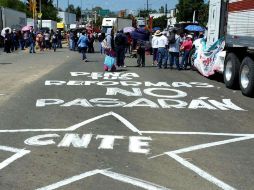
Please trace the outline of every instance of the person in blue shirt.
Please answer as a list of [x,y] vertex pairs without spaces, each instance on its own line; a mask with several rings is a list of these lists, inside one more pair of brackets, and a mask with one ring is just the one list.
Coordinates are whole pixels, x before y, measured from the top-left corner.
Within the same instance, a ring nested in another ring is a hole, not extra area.
[[82,55],[82,61],[83,59],[86,63],[88,61],[86,55],[87,50],[89,42],[87,35],[86,37],[86,32],[84,31],[82,31],[82,35],[80,36],[78,41],[77,43],[79,48],[80,48]]

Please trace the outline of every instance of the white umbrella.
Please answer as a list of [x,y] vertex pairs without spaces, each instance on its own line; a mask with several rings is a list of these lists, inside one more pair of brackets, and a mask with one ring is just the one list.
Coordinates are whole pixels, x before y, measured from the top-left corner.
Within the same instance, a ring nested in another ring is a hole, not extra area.
[[9,34],[11,32],[11,28],[7,27],[5,29],[4,27],[2,31],[1,32],[1,36],[5,37],[5,31],[8,30],[9,30]]
[[134,27],[125,27],[123,30],[124,33],[130,33],[136,30],[135,29]]

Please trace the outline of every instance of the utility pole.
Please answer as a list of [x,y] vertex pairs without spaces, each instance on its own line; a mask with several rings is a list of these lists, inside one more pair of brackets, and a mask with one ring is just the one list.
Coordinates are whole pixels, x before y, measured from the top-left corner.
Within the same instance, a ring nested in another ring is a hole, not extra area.
[[82,0],[81,1],[81,19],[80,20],[82,25],[83,20],[82,11],[83,7]]
[[39,5],[40,19],[40,30],[42,27],[42,17],[41,12],[42,14],[42,9],[41,0],[39,0]]
[[68,0],[68,15],[67,19],[68,23],[67,25],[67,29],[70,29],[69,16],[70,16],[69,13],[70,14],[69,1],[70,0]]
[[58,0],[57,1],[57,11],[58,9]]
[[147,14],[149,10],[149,0],[147,0]]

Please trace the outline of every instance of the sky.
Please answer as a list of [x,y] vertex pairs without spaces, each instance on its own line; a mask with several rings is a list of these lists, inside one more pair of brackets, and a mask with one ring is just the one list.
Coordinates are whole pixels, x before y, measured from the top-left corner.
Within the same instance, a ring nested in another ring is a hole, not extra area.
[[[109,9],[112,11],[116,11],[125,9],[136,10],[145,8],[147,0],[69,0],[70,4],[73,4],[75,7],[80,6],[82,1],[82,9],[87,9],[85,8],[91,9],[92,7],[99,6],[105,9]],[[168,5],[168,9],[176,8],[175,7],[175,6],[178,2],[178,0],[148,0],[149,2],[149,7],[153,9],[157,9],[158,10],[161,6],[165,6],[166,2]],[[66,8],[68,4],[68,0],[58,0],[59,7],[63,9],[65,9]],[[57,0],[54,0],[54,1],[56,5]]]

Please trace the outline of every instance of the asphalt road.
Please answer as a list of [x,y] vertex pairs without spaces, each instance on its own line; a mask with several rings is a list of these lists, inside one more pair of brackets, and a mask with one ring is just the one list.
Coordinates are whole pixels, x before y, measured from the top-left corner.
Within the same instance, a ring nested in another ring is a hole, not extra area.
[[192,71],[162,70],[151,66],[149,55],[146,68],[136,68],[136,59],[126,58],[127,68],[122,68],[115,73],[113,77],[103,73],[103,56],[97,53],[93,54],[88,54],[89,62],[85,63],[81,61],[78,53],[62,49],[56,53],[46,52],[30,55],[25,53],[13,55],[1,55],[0,62],[9,64],[0,64],[0,95],[0,189],[6,190],[57,189],[129,190],[144,189],[208,190],[219,189],[241,189],[252,190],[254,183],[254,147],[254,99],[244,97],[239,90],[226,89],[219,78],[207,79]]

